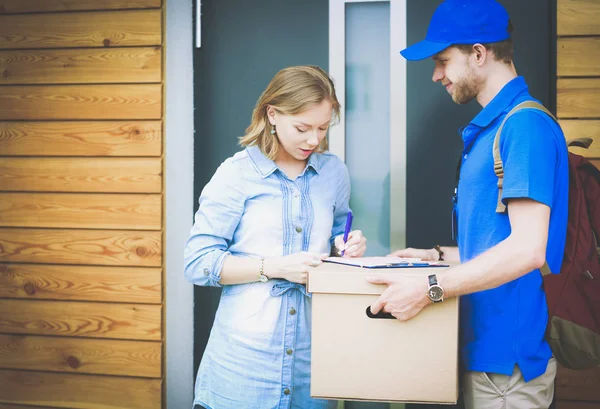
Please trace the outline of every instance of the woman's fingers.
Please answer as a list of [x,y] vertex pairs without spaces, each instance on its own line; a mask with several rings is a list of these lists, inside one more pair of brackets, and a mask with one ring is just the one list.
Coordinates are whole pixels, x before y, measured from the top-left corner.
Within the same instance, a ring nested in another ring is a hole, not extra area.
[[359,243],[350,247],[345,251],[345,255],[349,256],[350,257],[359,257],[363,255],[366,249],[366,244],[363,242]]
[[366,243],[367,239],[365,238],[360,230],[355,230],[349,234],[349,238],[345,246],[346,248],[344,256],[355,257],[360,257],[365,252],[366,248]]

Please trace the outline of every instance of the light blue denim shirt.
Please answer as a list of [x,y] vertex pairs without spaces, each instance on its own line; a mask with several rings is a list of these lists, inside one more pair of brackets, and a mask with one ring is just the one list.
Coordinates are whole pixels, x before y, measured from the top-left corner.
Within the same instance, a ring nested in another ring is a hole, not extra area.
[[[223,262],[228,255],[251,258],[284,256],[299,252],[329,253],[332,239],[343,232],[349,207],[350,183],[347,167],[331,153],[311,154],[304,172],[293,181],[256,147],[249,147],[223,162],[201,194],[193,228],[185,250],[185,277],[194,284],[204,286],[218,286]],[[195,403],[210,409],[320,409],[336,407],[334,403],[310,398],[310,381],[311,299],[304,286],[283,280],[272,279],[267,282],[224,286],[209,340],[199,368],[195,391]]]

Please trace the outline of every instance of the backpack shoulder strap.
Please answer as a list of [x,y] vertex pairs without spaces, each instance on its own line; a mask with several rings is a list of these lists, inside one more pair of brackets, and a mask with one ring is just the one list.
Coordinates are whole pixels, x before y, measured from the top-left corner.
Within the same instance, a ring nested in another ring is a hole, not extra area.
[[588,149],[590,145],[591,145],[593,141],[592,138],[586,137],[579,137],[581,138],[576,138],[568,140],[567,142],[567,146],[569,147],[573,146],[574,147],[580,147],[586,149]]
[[[507,210],[501,199],[502,199],[503,179],[504,174],[503,165],[500,153],[500,136],[504,125],[511,116],[522,109],[536,109],[544,112],[554,120],[557,121],[553,114],[542,105],[534,101],[525,101],[515,106],[505,117],[499,127],[494,139],[493,147],[494,167],[494,171],[498,179],[497,185],[498,187],[498,195],[496,212],[503,213]],[[551,274],[551,271],[547,262],[547,260],[540,269],[540,271],[543,276]]]
[[500,136],[503,128],[506,122],[512,115],[521,110],[526,109],[536,109],[546,113],[549,116],[556,121],[556,118],[542,105],[534,101],[525,101],[513,107],[504,118],[495,135],[493,146],[494,167],[494,171],[498,179],[497,185],[498,187],[498,195],[496,213],[502,213],[506,212],[506,207],[502,202],[503,177],[504,175],[503,165],[500,153]]

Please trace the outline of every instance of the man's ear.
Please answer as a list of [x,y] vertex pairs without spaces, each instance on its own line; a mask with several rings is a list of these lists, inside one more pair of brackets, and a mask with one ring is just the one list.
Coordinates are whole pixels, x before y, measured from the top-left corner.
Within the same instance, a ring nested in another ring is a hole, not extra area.
[[475,62],[476,62],[478,66],[482,66],[485,62],[488,57],[488,51],[483,45],[478,43],[473,45],[473,54],[475,58]]

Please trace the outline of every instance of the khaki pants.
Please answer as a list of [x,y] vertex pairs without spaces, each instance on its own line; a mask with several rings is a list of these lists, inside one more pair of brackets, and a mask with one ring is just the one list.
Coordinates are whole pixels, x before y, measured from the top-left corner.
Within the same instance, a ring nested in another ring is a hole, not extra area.
[[549,362],[545,373],[529,382],[525,382],[521,372],[516,364],[512,376],[481,372],[468,372],[463,375],[463,390],[465,409],[547,409],[553,401],[554,384],[557,368],[556,358],[551,358]]

